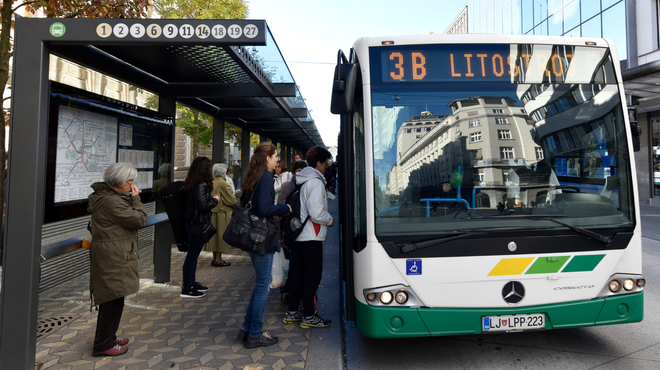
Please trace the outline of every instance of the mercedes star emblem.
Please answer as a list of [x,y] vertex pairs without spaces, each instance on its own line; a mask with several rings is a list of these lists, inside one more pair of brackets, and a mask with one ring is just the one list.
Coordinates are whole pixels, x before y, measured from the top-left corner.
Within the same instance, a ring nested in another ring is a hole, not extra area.
[[502,296],[505,301],[506,302],[511,305],[515,305],[520,303],[523,299],[525,294],[524,286],[520,282],[516,281],[510,281],[505,284],[502,290]]

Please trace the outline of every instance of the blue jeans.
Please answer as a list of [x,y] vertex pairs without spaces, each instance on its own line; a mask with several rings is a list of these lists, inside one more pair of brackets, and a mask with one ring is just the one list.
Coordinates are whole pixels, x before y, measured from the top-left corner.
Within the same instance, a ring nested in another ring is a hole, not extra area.
[[196,239],[195,232],[198,226],[186,222],[185,227],[188,234],[188,250],[182,267],[183,279],[183,289],[191,289],[194,283],[195,283],[196,269],[199,256],[204,245]]
[[255,284],[245,316],[242,330],[248,332],[249,336],[253,338],[257,338],[261,335],[261,331],[263,326],[263,316],[266,307],[272,275],[273,253],[267,253],[263,255],[248,253],[250,257],[256,273],[256,279]]

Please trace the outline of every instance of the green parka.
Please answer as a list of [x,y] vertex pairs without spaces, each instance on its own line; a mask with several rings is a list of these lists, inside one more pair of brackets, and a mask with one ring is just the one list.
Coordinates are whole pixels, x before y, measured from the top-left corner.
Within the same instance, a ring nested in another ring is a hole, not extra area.
[[94,304],[102,304],[137,292],[139,288],[137,243],[138,229],[146,224],[148,216],[139,196],[131,196],[129,192],[113,188],[102,181],[90,185],[94,191],[89,197],[88,211],[92,214],[91,219],[92,239],[90,251],[91,258],[90,273],[90,289],[94,299]]

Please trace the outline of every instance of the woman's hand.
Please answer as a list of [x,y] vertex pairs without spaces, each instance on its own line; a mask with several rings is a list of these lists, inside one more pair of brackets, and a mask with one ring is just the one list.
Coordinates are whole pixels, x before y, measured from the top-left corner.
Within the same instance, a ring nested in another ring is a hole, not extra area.
[[289,208],[289,213],[292,213],[292,210],[291,205],[287,204],[287,205]]
[[213,198],[215,198],[219,203],[220,199],[221,199],[219,194],[215,194],[214,196],[213,194]]
[[139,195],[140,191],[136,186],[132,185],[131,186],[130,191],[132,196],[136,196]]

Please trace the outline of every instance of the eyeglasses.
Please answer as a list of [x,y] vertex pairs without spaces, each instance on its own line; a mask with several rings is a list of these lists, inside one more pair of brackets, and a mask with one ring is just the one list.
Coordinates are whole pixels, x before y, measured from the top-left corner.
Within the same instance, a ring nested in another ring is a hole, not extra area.
[[125,182],[131,185],[133,185],[133,181],[135,180],[128,180]]

